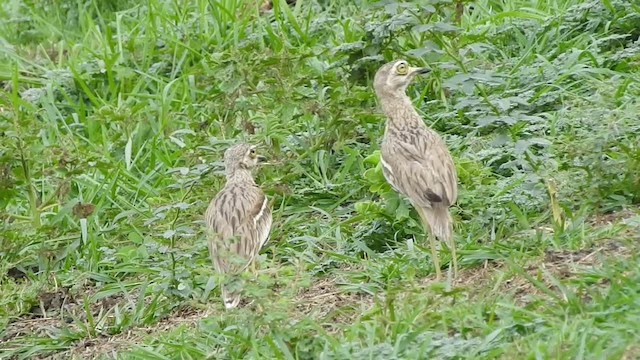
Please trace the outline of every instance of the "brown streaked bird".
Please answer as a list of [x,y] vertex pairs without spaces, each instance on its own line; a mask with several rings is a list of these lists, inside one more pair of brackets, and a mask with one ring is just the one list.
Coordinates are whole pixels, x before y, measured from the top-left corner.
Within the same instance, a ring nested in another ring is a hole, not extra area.
[[205,213],[205,223],[207,227],[209,251],[214,267],[217,272],[230,275],[221,286],[222,298],[226,309],[238,306],[241,294],[234,277],[246,269],[249,265],[253,263],[260,249],[267,242],[272,222],[272,215],[265,195],[253,178],[252,169],[261,161],[265,161],[264,157],[257,154],[255,146],[248,144],[243,143],[232,146],[224,152],[224,160],[226,179],[226,184],[210,203]]
[[452,220],[448,209],[457,199],[457,175],[453,160],[442,138],[433,130],[425,125],[406,93],[406,88],[416,75],[428,73],[430,68],[411,67],[405,60],[400,59],[385,64],[375,74],[373,86],[382,110],[386,116],[385,130],[382,142],[380,160],[384,176],[394,190],[406,196],[419,214],[429,241],[437,280],[441,280],[441,271],[434,237],[445,241],[450,248],[455,277],[457,274],[457,260],[454,240],[452,234]]

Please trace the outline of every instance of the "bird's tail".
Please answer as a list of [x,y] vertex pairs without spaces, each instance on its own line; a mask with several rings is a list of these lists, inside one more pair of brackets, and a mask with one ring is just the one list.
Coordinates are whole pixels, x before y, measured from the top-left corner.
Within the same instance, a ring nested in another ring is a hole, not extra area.
[[[457,261],[456,248],[453,236],[452,235],[452,219],[450,215],[448,207],[435,205],[431,208],[426,208],[416,207],[424,224],[425,231],[431,231],[431,234],[443,241],[449,246],[452,255],[450,266],[453,266],[453,276],[457,278]],[[434,265],[436,268],[437,279],[440,276],[439,263],[436,252],[433,236],[427,234],[430,243]]]
[[435,206],[430,208],[417,207],[418,212],[425,226],[429,228],[424,230],[431,231],[439,240],[444,240],[447,244],[451,244],[450,242],[452,238],[452,219],[450,215],[448,207],[439,206]]
[[222,297],[223,302],[226,309],[231,309],[236,307],[240,304],[241,296],[240,291],[234,289],[230,289],[230,285],[222,285],[221,289]]

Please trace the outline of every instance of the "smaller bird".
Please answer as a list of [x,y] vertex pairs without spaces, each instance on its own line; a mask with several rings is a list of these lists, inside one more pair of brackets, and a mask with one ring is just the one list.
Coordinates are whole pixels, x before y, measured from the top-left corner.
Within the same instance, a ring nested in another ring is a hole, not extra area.
[[249,266],[253,264],[258,253],[267,241],[272,223],[272,215],[267,198],[253,178],[252,171],[258,163],[267,160],[264,156],[258,155],[254,145],[242,143],[231,146],[224,154],[224,162],[226,178],[226,184],[211,201],[204,215],[208,234],[208,243],[209,251],[215,270],[220,273],[230,275],[221,286],[222,298],[226,309],[230,309],[238,306],[241,296],[241,290],[235,277]]
[[411,67],[403,58],[384,65],[375,73],[373,87],[386,118],[385,129],[381,146],[381,155],[380,160],[384,176],[394,190],[406,196],[419,214],[429,240],[437,281],[442,277],[434,236],[447,242],[451,251],[454,276],[457,276],[457,261],[455,245],[452,233],[452,220],[448,209],[457,199],[457,175],[453,160],[442,138],[433,130],[425,125],[406,93],[406,88],[416,75],[428,73],[430,68]]

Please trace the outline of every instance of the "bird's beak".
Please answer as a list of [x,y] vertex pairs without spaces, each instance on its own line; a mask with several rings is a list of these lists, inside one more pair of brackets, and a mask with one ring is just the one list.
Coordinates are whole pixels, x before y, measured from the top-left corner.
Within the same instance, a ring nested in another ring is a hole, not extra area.
[[426,67],[412,67],[411,69],[411,73],[416,74],[425,74],[431,72],[431,69]]
[[256,158],[258,162],[263,162],[267,161],[267,158],[266,157],[261,155],[257,155]]

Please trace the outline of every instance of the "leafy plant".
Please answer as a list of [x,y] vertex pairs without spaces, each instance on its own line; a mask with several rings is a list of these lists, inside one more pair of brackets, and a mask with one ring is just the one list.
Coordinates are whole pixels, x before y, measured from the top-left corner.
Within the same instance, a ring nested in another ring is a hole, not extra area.
[[[638,127],[638,5],[623,0],[331,1],[114,1],[70,0],[41,2],[9,0],[0,3],[0,255],[0,358],[55,356],[64,358],[106,356],[214,358],[451,358],[540,357],[633,358],[637,352],[637,329],[638,266],[635,226],[640,198]],[[454,157],[459,179],[459,198],[452,211],[463,274],[451,284],[432,283],[423,230],[412,207],[388,185],[381,172],[378,150],[384,122],[371,87],[372,76],[382,63],[399,57],[434,70],[407,90],[426,123],[441,134]],[[275,220],[268,243],[258,258],[258,271],[242,275],[247,302],[234,311],[223,311],[202,228],[203,209],[223,183],[222,154],[229,145],[239,141],[255,142],[270,159],[255,175],[270,200]]]

